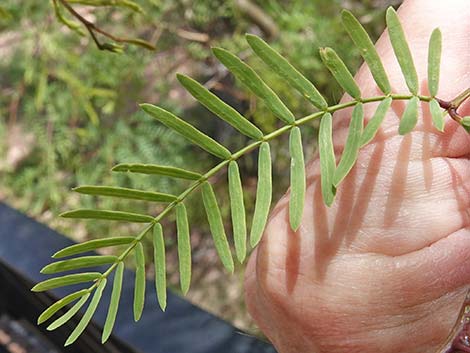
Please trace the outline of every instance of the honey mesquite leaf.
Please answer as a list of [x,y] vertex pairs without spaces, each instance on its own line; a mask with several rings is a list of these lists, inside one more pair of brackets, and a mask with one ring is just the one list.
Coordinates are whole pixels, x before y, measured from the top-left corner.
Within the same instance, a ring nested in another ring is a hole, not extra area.
[[177,240],[178,250],[179,265],[180,279],[180,283],[183,294],[187,293],[189,289],[191,280],[191,248],[189,228],[186,208],[183,203],[179,203],[176,207]]
[[389,7],[386,13],[386,20],[391,44],[405,79],[408,88],[413,95],[418,95],[419,86],[418,77],[414,63],[405,35],[396,11],[391,7]]
[[412,131],[417,123],[418,117],[418,113],[419,101],[418,97],[414,97],[410,99],[401,118],[399,126],[399,134],[404,135]]
[[335,194],[335,189],[333,185],[333,179],[336,167],[336,163],[332,138],[332,116],[329,112],[323,115],[320,123],[319,134],[319,152],[320,162],[321,184],[322,197],[325,204],[329,207],[333,203]]
[[266,225],[272,200],[272,170],[270,148],[269,144],[266,142],[262,142],[259,152],[258,165],[258,180],[254,212],[250,236],[250,242],[253,249],[260,241]]
[[100,186],[80,186],[71,190],[83,194],[99,196],[108,196],[122,198],[139,200],[155,202],[171,202],[176,200],[176,196],[164,193],[155,192],[132,189],[120,187]]
[[356,100],[360,100],[361,96],[361,92],[359,88],[352,75],[344,63],[333,49],[329,48],[321,48],[320,51],[320,55],[324,63],[335,79],[348,94]]
[[176,74],[179,81],[191,95],[209,110],[243,134],[256,140],[263,138],[263,133],[258,128],[239,113],[233,108],[215,95],[198,82],[187,76],[180,74]]
[[145,258],[143,246],[141,242],[136,244],[135,251],[135,259],[136,263],[135,280],[133,309],[134,315],[134,320],[137,322],[141,317],[143,311],[145,298]]
[[72,293],[61,299],[57,301],[42,312],[37,321],[38,325],[46,321],[50,318],[58,311],[67,305],[89,293],[88,289],[82,289],[82,290]]
[[333,183],[334,187],[338,187],[341,182],[347,175],[355,164],[360,146],[361,138],[363,130],[363,122],[364,118],[363,105],[360,103],[355,106],[353,111],[347,138],[341,158],[333,178]]
[[50,331],[54,330],[60,327],[64,324],[68,322],[83,306],[91,295],[92,294],[88,292],[77,302],[63,315],[51,323],[46,329]]
[[163,236],[163,230],[161,224],[157,223],[154,227],[153,234],[154,255],[155,277],[155,281],[157,298],[162,311],[165,311],[167,303],[166,280],[166,271],[165,248],[165,244]]
[[76,284],[94,281],[101,277],[101,273],[95,272],[90,272],[88,273],[71,274],[59,277],[52,278],[41,282],[35,285],[31,290],[34,292],[40,292],[61,287]]
[[358,49],[361,55],[367,64],[376,83],[383,93],[387,95],[391,92],[391,86],[381,60],[367,32],[355,17],[348,10],[342,10],[342,22],[348,33]]
[[230,249],[225,232],[221,215],[214,191],[210,183],[206,181],[202,185],[202,197],[214,243],[219,256],[225,268],[232,274],[234,270],[234,264]]
[[286,80],[288,84],[299,92],[303,96],[309,100],[313,105],[320,109],[326,109],[328,105],[324,97],[319,92],[312,82],[311,82],[295,68],[281,55],[258,36],[247,33],[246,38],[248,43],[255,53],[276,73]]
[[433,124],[436,128],[438,130],[442,132],[444,131],[445,123],[444,116],[444,112],[441,108],[438,102],[434,99],[432,99],[429,104],[430,111],[433,123]]
[[98,286],[87,309],[84,314],[79,323],[76,327],[72,332],[65,343],[65,347],[71,344],[79,337],[91,320],[92,317],[96,310],[101,298],[104,289],[106,285],[107,279],[103,278],[98,285]]
[[295,117],[274,92],[257,74],[253,69],[233,54],[224,49],[218,48],[213,48],[213,52],[220,62],[230,70],[235,76],[239,80],[252,91],[255,95],[264,100],[265,104],[273,113],[273,114],[289,125],[295,121]]
[[101,248],[122,245],[126,245],[131,243],[136,239],[133,237],[111,237],[113,238],[96,239],[84,242],[79,244],[75,244],[58,251],[51,257],[56,258],[60,258],[78,254]]
[[435,97],[437,94],[439,86],[440,70],[441,59],[442,45],[442,35],[440,30],[437,27],[432,33],[430,39],[429,45],[428,60],[428,86],[431,96]]
[[301,224],[304,206],[306,186],[306,181],[304,159],[302,141],[300,129],[297,126],[291,129],[289,144],[289,149],[291,157],[291,164],[290,168],[291,180],[291,191],[289,203],[289,217],[292,230],[296,231]]
[[108,220],[121,221],[141,223],[148,223],[153,221],[153,217],[146,215],[139,214],[127,212],[106,210],[83,209],[74,210],[62,213],[60,216],[65,218],[84,219],[95,219]]
[[150,164],[128,163],[122,163],[113,167],[112,170],[114,172],[127,172],[145,174],[166,176],[176,178],[192,180],[197,180],[203,176],[198,173],[174,167]]
[[243,190],[238,165],[236,161],[230,161],[228,169],[228,178],[231,213],[235,249],[237,257],[240,263],[243,263],[246,257],[246,244],[247,236],[245,207],[243,197]]
[[140,104],[141,108],[148,114],[168,127],[181,135],[191,142],[197,145],[208,152],[222,159],[228,159],[232,156],[229,150],[214,140],[180,118],[160,107],[149,104]]
[[124,263],[120,262],[117,266],[113,281],[113,287],[111,297],[107,315],[102,334],[102,343],[106,342],[110,336],[114,326],[116,318],[120,300],[123,278],[124,267]]
[[389,97],[380,102],[372,118],[368,122],[365,128],[361,137],[361,141],[360,146],[364,146],[373,140],[386,114],[390,107],[393,99]]
[[117,256],[107,255],[109,256],[101,255],[95,256],[86,256],[70,259],[55,262],[48,265],[44,267],[41,271],[41,273],[46,274],[52,274],[66,271],[98,266],[114,263],[117,259]]

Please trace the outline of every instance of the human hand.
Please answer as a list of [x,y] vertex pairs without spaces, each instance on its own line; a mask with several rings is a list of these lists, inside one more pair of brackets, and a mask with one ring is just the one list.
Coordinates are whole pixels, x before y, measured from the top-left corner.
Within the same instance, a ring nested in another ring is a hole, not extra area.
[[[456,123],[448,118],[444,133],[439,133],[432,125],[428,107],[424,104],[417,127],[413,132],[403,137],[397,134],[398,122],[406,103],[395,101],[375,140],[361,150],[356,166],[339,188],[336,200],[330,209],[324,206],[321,195],[318,157],[310,163],[307,173],[307,194],[302,224],[297,232],[291,231],[288,219],[288,193],[279,203],[272,214],[262,241],[251,257],[246,273],[246,302],[252,316],[280,353],[340,353],[345,352],[434,353],[445,340],[454,323],[470,282],[470,136]],[[443,51],[439,97],[448,101],[470,86],[470,4],[468,0],[405,0],[399,12],[420,79],[421,93],[426,95],[427,46],[432,29],[439,27],[443,35]],[[378,41],[377,47],[395,92],[407,92],[406,86],[386,33]],[[336,155],[343,149],[351,111],[342,111],[334,116],[334,138]],[[365,97],[378,95],[378,90],[367,68],[363,66],[356,77]],[[366,120],[372,116],[376,106],[368,103],[365,107]],[[470,115],[470,103],[460,108],[463,115]]]

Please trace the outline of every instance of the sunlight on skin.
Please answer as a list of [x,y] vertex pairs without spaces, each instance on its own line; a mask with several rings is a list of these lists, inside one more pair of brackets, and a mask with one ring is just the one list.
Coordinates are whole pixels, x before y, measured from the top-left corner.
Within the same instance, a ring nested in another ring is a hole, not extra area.
[[[404,102],[395,102],[375,140],[361,151],[357,165],[339,188],[337,198],[330,210],[323,205],[319,180],[319,162],[315,158],[308,167],[308,187],[302,225],[297,233],[290,231],[288,216],[288,195],[281,200],[272,214],[262,242],[251,258],[246,273],[246,300],[250,313],[280,353],[369,353],[433,353],[444,341],[454,323],[470,280],[470,136],[449,118],[444,135],[433,128],[428,107],[424,105],[416,130],[404,137],[397,135],[399,117],[404,109]],[[435,27],[440,27],[443,35],[443,52],[439,98],[449,100],[470,86],[470,8],[468,0],[407,0],[399,11],[419,75],[422,94],[428,94],[426,84],[427,50],[430,34]],[[408,92],[386,32],[376,44],[395,92]],[[350,110],[337,113],[334,118],[336,154],[340,153],[345,141]],[[378,95],[378,90],[367,68],[362,66],[356,77],[364,97]],[[365,105],[366,121],[373,114],[376,104]],[[462,115],[470,115],[470,105],[468,101],[460,110]]]

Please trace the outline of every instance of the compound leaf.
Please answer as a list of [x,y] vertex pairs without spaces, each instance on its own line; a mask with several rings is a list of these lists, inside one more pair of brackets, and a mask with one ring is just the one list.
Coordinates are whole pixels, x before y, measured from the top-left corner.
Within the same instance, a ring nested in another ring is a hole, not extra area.
[[419,101],[418,97],[414,97],[409,100],[399,124],[399,134],[404,135],[412,131],[416,125],[418,118],[418,113]]
[[291,193],[289,203],[289,217],[292,230],[296,231],[299,227],[301,223],[303,213],[305,197],[306,183],[304,159],[302,141],[300,129],[297,126],[291,129],[289,144],[289,149],[291,157],[290,174],[291,172]]
[[323,115],[320,123],[319,134],[319,152],[320,162],[321,184],[322,197],[325,204],[329,207],[333,203],[335,194],[335,189],[333,185],[333,181],[336,165],[335,157],[332,138],[332,116],[329,112]]
[[84,209],[79,209],[71,211],[65,212],[60,215],[60,217],[68,218],[81,219],[97,219],[106,220],[123,221],[141,223],[148,223],[153,221],[153,217],[146,215],[139,214],[127,212],[106,210]]
[[303,75],[289,63],[286,59],[259,37],[251,34],[247,34],[246,37],[248,43],[255,53],[276,73],[286,80],[289,85],[295,89],[306,98],[315,106],[320,109],[324,109],[328,107],[328,105],[325,99],[319,92],[317,88]]
[[376,83],[384,94],[389,94],[391,91],[390,83],[381,60],[367,32],[351,12],[344,10],[342,12],[342,22],[349,35],[359,50],[361,55],[367,64]]
[[113,287],[109,306],[107,315],[102,334],[102,343],[106,342],[110,336],[114,326],[120,301],[122,285],[124,268],[124,263],[120,262],[117,266],[113,282]]
[[161,224],[157,223],[154,227],[153,234],[154,255],[155,277],[156,292],[158,301],[162,311],[165,311],[167,303],[166,280],[166,271],[165,248],[165,244],[163,236],[163,230]]
[[180,118],[160,107],[145,103],[140,105],[143,110],[151,116],[165,125],[169,128],[177,132],[191,142],[197,145],[208,152],[222,159],[228,159],[232,156],[229,150],[214,140]]
[[134,301],[133,304],[134,320],[137,322],[141,317],[143,311],[145,298],[145,258],[143,246],[141,242],[136,244],[135,253],[136,268],[135,275]]
[[442,33],[437,27],[432,33],[430,39],[429,45],[428,60],[428,86],[431,96],[436,96],[438,91],[439,86],[440,70],[442,47]]
[[261,239],[268,218],[272,197],[272,172],[270,148],[269,144],[267,142],[263,142],[260,148],[258,162],[258,182],[256,195],[255,206],[250,236],[250,242],[252,247],[255,247]]
[[174,167],[150,164],[128,163],[122,163],[113,167],[112,170],[114,172],[126,172],[165,176],[176,178],[192,180],[196,180],[201,179],[202,175],[198,173]]
[[273,113],[273,114],[286,123],[290,124],[295,121],[295,117],[268,85],[261,79],[253,69],[233,54],[224,49],[218,48],[213,48],[213,53],[219,60],[226,67],[245,85],[257,96],[262,99],[263,99],[266,105]]
[[176,196],[164,193],[155,192],[132,189],[120,187],[98,186],[80,186],[71,190],[83,194],[99,196],[107,196],[130,199],[149,201],[156,202],[171,202],[176,200]]
[[240,263],[244,262],[246,255],[246,240],[247,236],[245,207],[243,197],[243,190],[238,165],[236,161],[230,161],[228,169],[228,178],[231,213],[235,249],[237,257]]
[[107,256],[101,255],[95,256],[85,256],[77,258],[54,262],[44,267],[40,272],[44,274],[50,274],[83,268],[99,266],[113,263],[117,260],[117,256],[113,256],[111,255]]
[[178,246],[179,269],[180,275],[180,281],[181,287],[183,294],[187,293],[189,289],[191,280],[191,247],[189,229],[186,207],[183,203],[179,203],[176,207],[177,240]]

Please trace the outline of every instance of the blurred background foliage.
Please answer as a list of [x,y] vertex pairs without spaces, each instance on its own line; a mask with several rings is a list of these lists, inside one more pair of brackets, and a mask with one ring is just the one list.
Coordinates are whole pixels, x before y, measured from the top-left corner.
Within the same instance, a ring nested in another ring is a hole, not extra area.
[[[78,184],[97,184],[116,185],[177,193],[185,186],[162,178],[119,175],[108,171],[117,163],[132,162],[168,164],[205,171],[214,163],[205,153],[189,148],[183,139],[139,112],[137,104],[143,102],[158,104],[180,115],[233,150],[241,148],[247,141],[199,105],[176,83],[175,72],[182,72],[196,78],[266,131],[274,129],[278,122],[264,106],[256,102],[246,89],[233,79],[211,54],[211,46],[223,47],[237,54],[255,68],[298,117],[312,113],[312,107],[252,55],[244,39],[245,32],[255,33],[265,38],[326,94],[330,103],[338,100],[342,93],[321,64],[317,48],[324,46],[334,47],[354,72],[360,64],[359,56],[341,26],[339,13],[342,7],[352,10],[375,40],[383,28],[384,9],[399,2],[388,0],[155,0],[138,0],[142,13],[118,7],[80,6],[78,0],[69,0],[80,15],[114,34],[145,39],[156,47],[155,52],[133,45],[126,45],[122,54],[99,50],[88,34],[81,36],[58,21],[51,1],[21,0],[3,0],[0,9],[0,199],[79,241],[109,234],[135,234],[138,229],[128,225],[93,222],[80,222],[58,219],[57,213],[77,207],[98,207],[156,214],[159,206],[120,200],[79,197],[69,191]],[[238,268],[234,277],[226,276],[217,260],[202,210],[200,197],[195,196],[187,206],[193,223],[192,238],[194,270],[193,283],[189,296],[196,303],[246,329],[253,328],[242,305],[242,267]],[[279,139],[273,147],[276,198],[284,193],[288,180],[287,140]],[[177,291],[177,261],[172,220],[168,218],[167,233],[169,281],[173,289]],[[244,185],[254,188],[256,181],[256,154],[241,161]],[[313,125],[303,136],[312,154],[315,148],[316,129]],[[218,192],[221,200],[227,200],[224,184],[225,175],[221,175]],[[245,194],[248,208],[253,206],[254,192]],[[228,203],[221,201],[223,214],[228,215]]]

